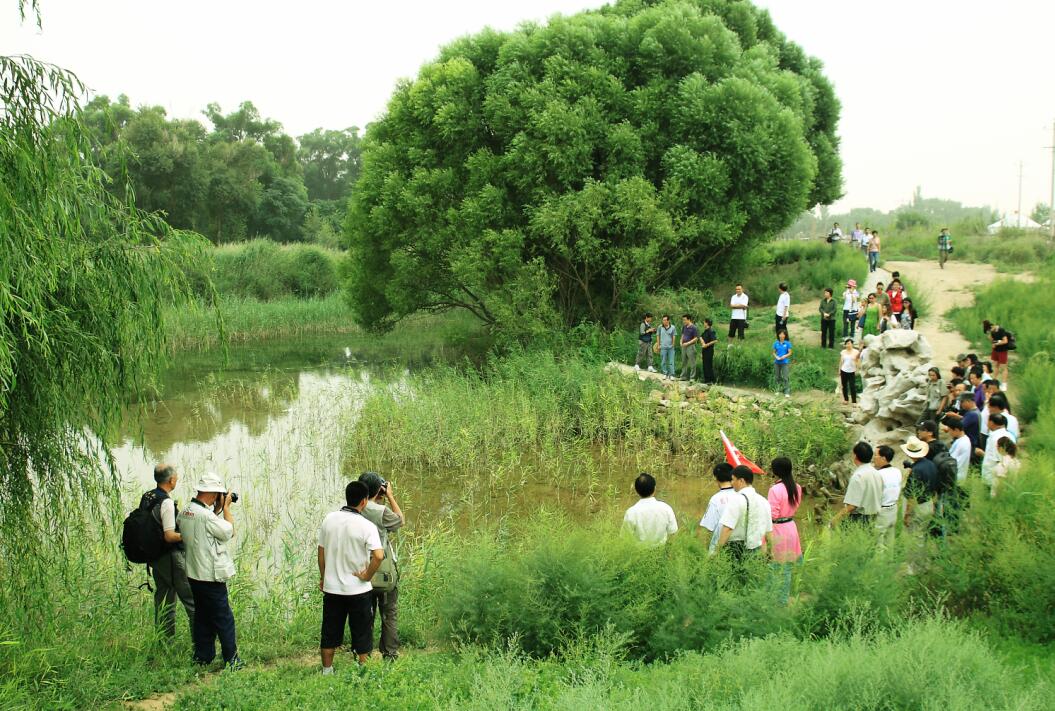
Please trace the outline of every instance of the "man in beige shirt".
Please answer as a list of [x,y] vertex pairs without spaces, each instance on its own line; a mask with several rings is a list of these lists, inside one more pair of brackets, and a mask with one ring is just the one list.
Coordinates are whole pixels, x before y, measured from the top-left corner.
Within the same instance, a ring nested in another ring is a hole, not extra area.
[[871,463],[873,459],[873,448],[867,442],[858,442],[851,452],[856,468],[849,481],[844,498],[844,506],[832,520],[830,527],[834,528],[842,520],[847,517],[852,521],[874,526],[876,517],[882,508],[883,498],[883,479]]

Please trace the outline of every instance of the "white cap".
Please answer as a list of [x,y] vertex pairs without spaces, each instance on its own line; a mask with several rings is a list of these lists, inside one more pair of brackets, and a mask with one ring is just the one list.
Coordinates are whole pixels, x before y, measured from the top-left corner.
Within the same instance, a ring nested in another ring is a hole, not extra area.
[[226,493],[227,489],[219,475],[213,472],[206,472],[196,486],[196,491],[201,492]]

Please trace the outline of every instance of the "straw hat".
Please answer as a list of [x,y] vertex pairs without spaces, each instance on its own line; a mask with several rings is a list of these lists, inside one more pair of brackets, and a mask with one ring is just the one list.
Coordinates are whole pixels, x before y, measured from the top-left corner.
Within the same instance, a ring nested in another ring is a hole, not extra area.
[[913,435],[900,448],[907,456],[913,459],[920,459],[925,457],[929,451],[929,445]]

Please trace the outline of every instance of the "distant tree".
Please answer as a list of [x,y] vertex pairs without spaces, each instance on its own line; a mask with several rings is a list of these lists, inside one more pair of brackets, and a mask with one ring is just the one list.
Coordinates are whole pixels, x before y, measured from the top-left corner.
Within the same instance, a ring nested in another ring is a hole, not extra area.
[[310,200],[346,200],[360,171],[361,142],[357,126],[342,130],[328,130],[318,129],[299,137],[298,157],[303,169],[305,186]]
[[1030,218],[1039,224],[1045,224],[1051,215],[1051,209],[1048,204],[1041,202],[1036,204],[1030,215]]
[[895,228],[900,231],[909,230],[918,227],[926,227],[930,225],[930,221],[926,215],[912,210],[906,210],[897,213],[895,224]]
[[587,318],[611,325],[648,290],[691,283],[724,256],[783,230],[804,209],[839,198],[842,184],[836,129],[839,105],[818,64],[776,30],[766,12],[734,0],[623,0],[608,7],[504,33],[488,30],[452,43],[412,81],[399,85],[384,117],[367,129],[361,176],[352,195],[348,227],[350,248],[349,295],[364,325],[378,327],[420,309],[465,308],[490,325],[534,331],[553,329],[554,313],[564,326]]
[[291,242],[303,240],[304,235],[303,226],[308,207],[307,193],[302,181],[287,177],[279,177],[272,180],[268,186],[264,188],[260,201],[256,207],[252,227],[254,234],[267,235],[278,242]]

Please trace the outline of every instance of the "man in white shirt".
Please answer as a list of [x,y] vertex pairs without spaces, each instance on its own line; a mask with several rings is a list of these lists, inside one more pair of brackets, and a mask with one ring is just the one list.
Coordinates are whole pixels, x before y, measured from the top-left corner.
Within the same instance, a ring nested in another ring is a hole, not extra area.
[[988,404],[989,415],[998,414],[1003,415],[1006,421],[1006,428],[1014,440],[1017,442],[1020,435],[1019,428],[1019,423],[1016,417],[1011,414],[1009,410],[1009,402],[1006,395],[1001,392],[997,392],[990,396]]
[[194,661],[200,665],[208,665],[215,657],[215,640],[219,637],[222,655],[227,669],[239,669],[245,666],[237,652],[235,620],[230,606],[226,581],[235,575],[235,567],[226,546],[235,534],[230,507],[234,500],[217,474],[210,472],[205,474],[196,487],[197,494],[179,517],[179,528],[186,551],[188,580],[194,597],[195,613],[192,635],[194,644]]
[[768,499],[758,494],[753,486],[754,475],[749,467],[741,465],[734,468],[732,472],[732,485],[736,493],[727,503],[720,519],[721,530],[717,550],[728,549],[735,560],[742,560],[746,556],[765,552],[768,540],[773,531],[772,514]]
[[377,527],[361,514],[367,503],[369,490],[367,485],[359,480],[348,483],[345,493],[346,506],[326,516],[320,528],[318,545],[319,587],[324,595],[320,647],[320,656],[324,675],[333,673],[332,663],[336,648],[343,644],[344,628],[347,621],[352,637],[352,644],[360,665],[365,663],[373,647],[373,590],[370,581],[385,556]]
[[883,445],[876,448],[872,462],[882,482],[882,492],[879,512],[876,517],[876,528],[879,547],[888,548],[893,542],[897,517],[898,504],[900,497],[902,485],[902,473],[893,464],[895,453],[891,447]]
[[727,504],[731,498],[738,495],[732,485],[732,475],[733,467],[724,461],[714,466],[713,475],[719,486],[719,491],[711,496],[706,511],[699,524],[699,533],[706,531],[709,535],[708,551],[712,553],[716,550],[720,534],[720,520]]
[[855,223],[855,227],[851,234],[851,246],[856,248],[863,249],[866,245],[866,237],[864,232],[861,228],[860,223]]
[[1007,421],[1003,414],[990,414],[988,424],[989,432],[984,452],[976,450],[983,455],[981,466],[981,478],[992,488],[994,476],[993,472],[996,466],[1000,463],[1001,457],[997,444],[1002,437],[1009,437],[1014,441],[1018,440],[1006,429]]
[[855,468],[848,483],[844,497],[844,506],[831,521],[830,527],[835,528],[841,520],[848,517],[853,521],[872,526],[882,507],[883,491],[883,480],[871,463],[874,455],[873,448],[867,442],[857,442],[851,452]]
[[854,338],[856,331],[856,325],[858,318],[860,295],[857,289],[857,284],[855,279],[849,279],[842,294],[843,302],[842,306],[843,314],[843,330],[842,334],[843,338]]
[[634,535],[638,541],[651,547],[656,547],[665,544],[669,536],[677,532],[678,526],[674,513],[669,505],[655,499],[656,480],[650,474],[642,473],[635,479],[634,488],[641,499],[626,511],[623,520],[623,530]]
[[164,553],[149,565],[155,584],[155,622],[164,636],[173,637],[175,633],[175,604],[177,597],[185,608],[192,630],[194,617],[194,602],[186,571],[186,559],[182,539],[177,527],[178,510],[171,496],[178,483],[178,474],[174,468],[164,463],[158,463],[153,474],[157,486],[154,490],[144,493],[139,506],[148,508],[163,532]]
[[775,334],[778,335],[782,330],[787,332],[787,324],[790,313],[791,298],[789,293],[787,284],[781,282],[778,286],[780,293],[776,307],[775,314]]
[[834,223],[832,228],[828,235],[828,242],[835,245],[841,242],[843,234],[838,222]]
[[735,293],[731,298],[729,304],[731,311],[728,337],[730,341],[737,337],[740,340],[744,340],[747,321],[747,316],[749,305],[749,296],[744,292],[742,284],[735,284]]
[[946,431],[951,436],[951,444],[949,448],[949,453],[957,463],[957,484],[962,485],[968,475],[972,451],[971,443],[964,431],[963,418],[954,414],[948,414],[943,418],[942,423]]

